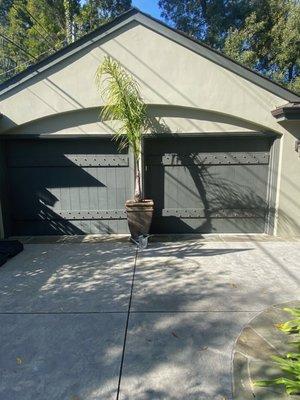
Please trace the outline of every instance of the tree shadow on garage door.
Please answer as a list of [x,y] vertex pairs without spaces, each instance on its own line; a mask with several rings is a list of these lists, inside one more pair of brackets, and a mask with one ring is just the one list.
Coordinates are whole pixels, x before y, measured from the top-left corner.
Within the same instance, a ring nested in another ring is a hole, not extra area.
[[[165,233],[211,233],[215,232],[232,233],[264,233],[267,207],[264,189],[260,186],[256,193],[247,181],[261,178],[254,176],[248,165],[239,166],[240,172],[232,170],[232,176],[220,176],[220,166],[200,164],[196,154],[191,153],[182,155],[176,154],[178,165],[172,168],[155,168],[155,188],[154,192],[156,202],[158,205],[152,227],[152,232]],[[176,204],[178,208],[165,208],[165,202],[164,195],[169,203]],[[185,173],[180,176],[177,171],[179,167],[186,169]],[[246,177],[243,182],[243,173]],[[238,174],[242,175],[237,179]]]
[[[70,151],[70,141],[66,147],[65,142],[58,142],[50,141],[47,154],[43,157],[35,158],[35,150],[41,150],[40,145],[34,150],[35,143],[27,144],[30,148],[26,154],[26,143],[22,141],[24,153],[19,157],[14,157],[13,161],[9,161],[8,169],[9,173],[11,222],[11,232],[15,235],[58,235],[62,235],[93,233],[111,233],[117,231],[126,217],[122,215],[126,194],[127,167],[126,162],[127,154],[118,155],[107,152],[103,154],[92,154],[98,151],[94,149],[95,142],[81,148],[77,146]],[[102,160],[111,161],[112,165],[101,166]],[[109,143],[107,148],[111,150],[114,145]],[[121,157],[120,162],[121,166],[116,165],[118,162],[117,157]],[[55,152],[50,148],[55,142]],[[13,155],[18,155],[16,150]]]
[[[106,187],[102,183],[93,178],[87,173],[79,168],[75,168],[71,167],[73,176],[76,182],[70,182],[70,177],[62,174],[58,177],[59,170],[54,173],[54,170],[49,172],[45,171],[37,171],[37,175],[29,181],[28,175],[29,171],[13,171],[11,178],[11,185],[18,190],[13,189],[11,209],[12,209],[12,232],[17,235],[65,234],[65,235],[85,233],[85,229],[79,226],[85,221],[78,219],[71,220],[72,216],[71,211],[69,219],[66,218],[59,209],[61,208],[65,196],[70,195],[66,192],[73,190],[69,187],[76,184],[78,193],[72,194],[73,200],[79,199],[80,186],[80,182],[84,181],[85,188],[92,187]],[[72,202],[71,197],[68,202]]]

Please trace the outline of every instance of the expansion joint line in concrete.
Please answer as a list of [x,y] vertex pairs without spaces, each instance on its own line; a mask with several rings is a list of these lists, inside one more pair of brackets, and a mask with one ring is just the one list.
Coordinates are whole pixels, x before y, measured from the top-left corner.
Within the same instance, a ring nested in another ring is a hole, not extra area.
[[50,315],[91,315],[112,314],[127,314],[127,311],[46,311],[26,312],[11,312],[7,311],[9,312],[0,312],[0,316],[7,315],[35,315],[39,316]]
[[133,270],[131,286],[129,301],[128,305],[127,316],[126,320],[124,337],[122,353],[121,362],[120,366],[118,383],[117,394],[116,400],[119,400],[120,393],[121,383],[123,368],[125,353],[127,337],[128,330],[129,324],[130,314],[132,301],[134,284],[136,269],[138,254],[138,248],[137,246],[135,254]]

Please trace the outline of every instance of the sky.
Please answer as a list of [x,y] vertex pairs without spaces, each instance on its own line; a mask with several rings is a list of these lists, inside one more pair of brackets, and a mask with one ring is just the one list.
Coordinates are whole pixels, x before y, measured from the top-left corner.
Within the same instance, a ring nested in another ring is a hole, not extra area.
[[[160,10],[158,6],[158,0],[132,0],[132,6],[139,8],[142,11],[149,14],[158,19],[162,19],[160,14]],[[85,0],[80,0],[81,4],[85,4]]]
[[132,5],[149,14],[156,18],[161,19],[160,12],[160,10],[157,3],[159,3],[155,0],[132,0]]

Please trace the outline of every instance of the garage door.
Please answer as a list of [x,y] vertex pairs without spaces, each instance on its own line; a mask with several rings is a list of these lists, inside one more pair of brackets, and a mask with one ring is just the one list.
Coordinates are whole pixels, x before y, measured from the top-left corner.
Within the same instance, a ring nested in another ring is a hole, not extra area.
[[212,138],[168,138],[162,139],[152,138],[147,140],[145,145],[146,183],[145,189],[148,198],[153,198],[155,202],[156,212],[152,227],[152,232],[169,233],[251,233],[264,232],[268,209],[267,204],[268,180],[271,139],[266,137],[216,137]]
[[129,164],[127,151],[119,154],[115,143],[110,140],[88,139],[71,139],[65,140],[59,139],[11,140],[6,143],[6,158],[9,189],[10,207],[10,230],[12,235],[73,234],[100,233],[122,233],[127,232],[126,216],[124,210],[125,200],[130,197]]

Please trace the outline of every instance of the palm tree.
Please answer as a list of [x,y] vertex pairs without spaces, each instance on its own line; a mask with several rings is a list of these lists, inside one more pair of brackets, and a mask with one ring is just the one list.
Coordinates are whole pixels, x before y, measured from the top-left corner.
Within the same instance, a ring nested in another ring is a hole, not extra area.
[[96,72],[96,82],[98,89],[104,100],[104,105],[100,114],[104,120],[108,120],[119,121],[114,130],[115,134],[114,138],[118,140],[120,151],[128,146],[132,149],[134,157],[135,171],[135,188],[134,199],[136,203],[142,201],[140,163],[142,143],[142,136],[146,128],[146,106],[141,97],[137,81],[121,66],[119,62],[108,56],[106,56]]

